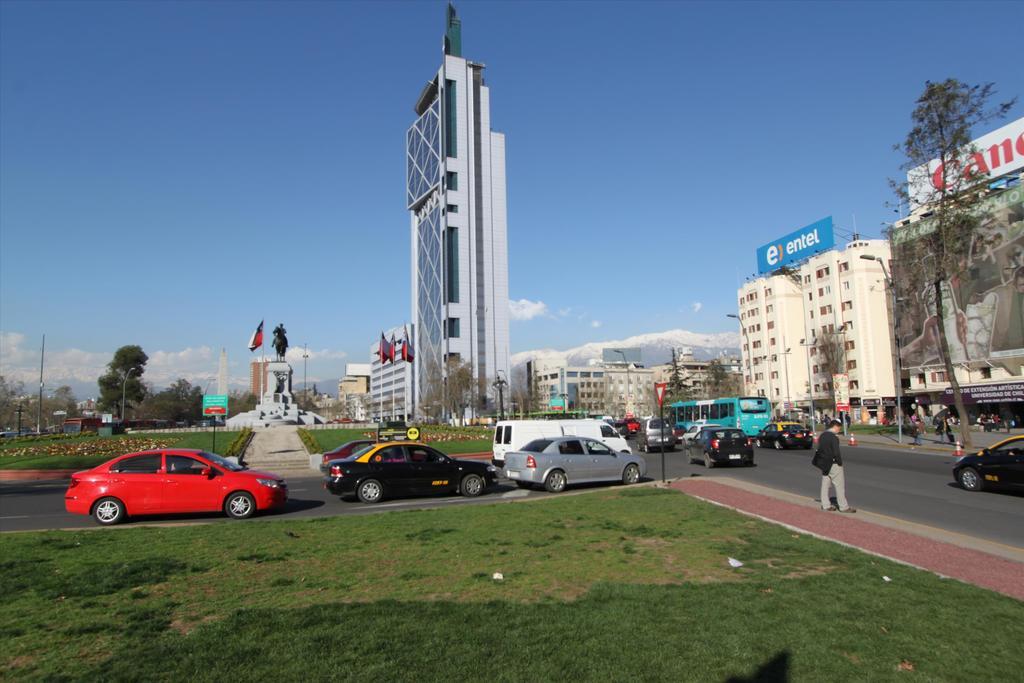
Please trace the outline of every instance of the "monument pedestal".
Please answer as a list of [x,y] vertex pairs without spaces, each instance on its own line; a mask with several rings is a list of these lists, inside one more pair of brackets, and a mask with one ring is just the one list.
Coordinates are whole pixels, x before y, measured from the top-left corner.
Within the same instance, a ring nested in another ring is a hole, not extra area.
[[286,361],[272,361],[267,364],[267,385],[259,403],[254,410],[231,417],[226,422],[227,428],[284,425],[303,425],[322,424],[326,421],[317,414],[302,410],[295,404],[292,392],[292,382],[293,370]]

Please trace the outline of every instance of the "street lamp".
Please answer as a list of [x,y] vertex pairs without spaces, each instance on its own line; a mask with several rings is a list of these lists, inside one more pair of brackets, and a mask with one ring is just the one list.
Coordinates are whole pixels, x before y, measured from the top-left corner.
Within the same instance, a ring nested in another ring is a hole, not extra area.
[[[741,331],[746,339],[747,353],[747,366],[744,372],[744,393],[749,393],[747,386],[747,384],[752,384],[752,382],[748,382],[747,378],[749,375],[752,379],[753,374],[751,355],[752,351],[749,340],[749,336],[739,316],[735,314],[726,314],[726,317],[735,319],[740,323]],[[741,352],[741,364],[743,360],[743,355]]]
[[896,399],[896,410],[898,429],[898,442],[902,444],[903,432],[903,418],[901,390],[902,386],[902,373],[901,352],[897,316],[897,298],[894,284],[882,258],[872,255],[863,254],[859,257],[864,260],[877,261],[882,269],[884,280],[891,293],[893,317],[893,326],[896,356],[896,367],[897,373],[895,385]]
[[502,370],[498,370],[496,374],[496,378],[493,383],[492,386],[498,390],[499,396],[499,419],[504,421],[504,413],[503,390],[508,383],[505,379],[501,377]]
[[627,361],[625,352],[620,349],[612,349],[612,351],[621,355],[626,369],[626,397],[625,412],[631,412],[631,391],[630,370],[628,361]]
[[807,348],[807,355],[808,387],[809,410],[810,414],[812,429],[812,434],[816,429],[816,420],[814,411],[813,394],[813,376],[811,370],[810,349],[814,346],[814,342],[801,339],[799,344]]
[[125,408],[126,386],[128,379],[131,375],[134,372],[139,368],[133,367],[126,372],[122,385],[121,421],[123,426],[123,424],[125,421]]
[[784,365],[786,388],[786,404],[791,407],[786,409],[788,410],[792,409],[788,366],[788,355],[790,355],[791,349],[788,346],[782,354],[784,358]]

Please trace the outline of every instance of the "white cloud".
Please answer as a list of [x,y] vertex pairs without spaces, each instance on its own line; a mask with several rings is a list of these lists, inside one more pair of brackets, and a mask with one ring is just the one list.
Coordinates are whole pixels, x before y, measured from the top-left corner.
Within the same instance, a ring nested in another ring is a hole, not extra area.
[[691,305],[692,311],[695,313],[699,313],[703,306],[702,302],[693,302]]
[[543,301],[531,301],[524,298],[519,300],[509,300],[510,315],[512,320],[522,321],[531,320],[534,318],[548,315],[548,307]]
[[602,322],[598,320],[592,320],[590,324],[592,328],[598,328],[602,326]]

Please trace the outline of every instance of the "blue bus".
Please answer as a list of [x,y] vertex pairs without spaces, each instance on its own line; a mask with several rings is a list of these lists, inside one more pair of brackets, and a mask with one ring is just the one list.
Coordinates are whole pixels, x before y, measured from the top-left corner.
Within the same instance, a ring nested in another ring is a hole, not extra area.
[[742,429],[748,436],[756,436],[771,420],[769,401],[763,397],[730,397],[706,400],[682,401],[673,403],[669,406],[677,429],[686,430],[698,420],[704,420],[709,423]]

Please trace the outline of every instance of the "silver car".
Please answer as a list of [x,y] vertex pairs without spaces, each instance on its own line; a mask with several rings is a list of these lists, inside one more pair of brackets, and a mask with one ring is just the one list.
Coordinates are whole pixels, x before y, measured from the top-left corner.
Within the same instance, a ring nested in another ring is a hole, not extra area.
[[619,481],[625,484],[636,484],[646,473],[646,462],[641,456],[623,452],[619,453],[593,438],[565,437],[534,439],[520,450],[506,453],[504,467],[504,476],[513,481],[522,489],[541,485],[550,492],[562,492],[568,484],[607,481]]

